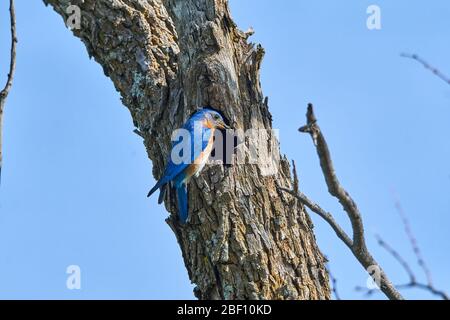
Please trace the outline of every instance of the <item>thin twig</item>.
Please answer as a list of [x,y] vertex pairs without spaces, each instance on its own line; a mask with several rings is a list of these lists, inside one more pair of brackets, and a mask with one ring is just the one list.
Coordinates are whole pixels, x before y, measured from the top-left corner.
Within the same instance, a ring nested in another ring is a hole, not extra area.
[[[417,288],[428,291],[433,294],[438,296],[445,300],[449,300],[449,296],[445,291],[435,288],[433,284],[431,273],[424,260],[420,251],[417,240],[413,232],[408,219],[399,200],[395,196],[395,206],[401,218],[404,228],[417,260],[418,264],[424,272],[427,280],[426,284],[419,282],[416,277],[411,268],[404,258],[391,246],[378,235],[376,237],[379,245],[395,258],[407,273],[409,277],[409,282],[405,284],[397,285],[397,289],[408,289]],[[368,292],[368,294],[372,294],[374,292]],[[360,290],[364,290],[361,287]]]
[[338,290],[337,283],[338,282],[336,278],[334,276],[329,267],[329,265],[327,265],[327,271],[329,275],[332,285],[332,291],[334,295],[336,300],[341,300]]
[[353,241],[341,227],[334,219],[331,213],[328,212],[323,209],[317,204],[310,200],[306,195],[301,192],[296,193],[292,190],[284,188],[279,189],[289,194],[298,199],[301,203],[307,207],[312,211],[318,215],[328,223],[335,232],[339,239],[343,241],[346,246],[352,250],[353,246]]
[[444,81],[448,84],[450,84],[450,78],[448,77],[444,74],[438,69],[429,64],[429,63],[416,54],[401,53],[401,57],[412,59],[423,65],[423,67],[424,67],[429,70],[438,77]]
[[[448,295],[444,292],[436,289],[425,284],[419,283],[405,283],[407,284],[402,284],[396,285],[396,288],[400,290],[409,289],[420,289],[431,292],[433,294],[440,297],[444,300],[449,300],[449,299]],[[370,296],[377,292],[377,290],[375,289],[369,289],[362,287],[358,286],[354,289],[361,292],[364,292],[365,295]]]
[[[417,288],[428,291],[433,294],[440,297],[445,300],[449,300],[447,293],[442,290],[436,289],[430,281],[426,284],[421,283],[416,280],[416,277],[413,272],[409,265],[403,257],[385,241],[379,236],[376,236],[378,241],[379,245],[383,248],[396,259],[403,268],[408,274],[409,278],[409,282],[405,284],[396,285],[396,289],[410,289]],[[373,292],[372,290],[368,290],[367,294],[372,294]],[[358,289],[360,291],[365,290],[359,286]]]
[[378,268],[380,279],[380,288],[386,296],[390,299],[398,300],[403,299],[402,295],[398,292],[380,266],[373,257],[367,248],[365,243],[363,222],[362,217],[356,204],[348,193],[341,185],[336,175],[328,146],[320,128],[317,123],[312,104],[309,104],[307,111],[307,124],[299,129],[300,132],[309,133],[313,140],[320,162],[323,174],[327,184],[329,193],[338,199],[342,205],[350,220],[352,227],[353,235],[351,239],[334,219],[332,215],[321,208],[301,193],[285,189],[282,190],[289,193],[298,199],[306,206],[323,218],[333,229],[339,238],[344,242],[367,272],[374,267]]
[[0,180],[1,182],[2,159],[2,142],[3,120],[3,115],[5,103],[12,86],[16,67],[16,47],[17,43],[16,24],[16,17],[14,4],[14,0],[10,0],[10,8],[9,6],[10,16],[11,40],[10,63],[9,72],[7,77],[7,81],[4,88],[0,93]]
[[409,277],[410,281],[410,283],[416,283],[416,279],[414,274],[412,270],[409,265],[403,257],[393,248],[378,235],[375,235],[376,238],[379,245],[383,248],[395,258],[403,268],[405,270]]
[[428,285],[432,286],[433,283],[431,273],[425,262],[423,258],[420,250],[418,246],[417,241],[412,230],[409,222],[399,200],[395,199],[395,205],[396,209],[399,214],[401,219],[404,226],[405,232],[407,235],[417,260],[418,265],[422,268],[427,279]]
[[[443,291],[435,289],[433,286],[430,286],[426,284],[420,283],[405,283],[407,284],[402,284],[396,285],[396,288],[400,290],[407,289],[421,289],[429,292],[439,297],[444,300],[449,300],[449,296]],[[374,289],[369,289],[362,287],[358,286],[355,288],[357,291],[364,292],[366,296],[370,296],[376,292],[378,290]]]

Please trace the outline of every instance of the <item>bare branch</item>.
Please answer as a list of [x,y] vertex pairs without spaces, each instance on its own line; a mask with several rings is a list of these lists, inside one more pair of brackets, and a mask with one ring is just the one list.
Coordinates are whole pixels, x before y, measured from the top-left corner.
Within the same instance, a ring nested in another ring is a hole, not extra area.
[[323,209],[317,204],[310,200],[306,195],[299,191],[298,175],[297,174],[295,161],[292,161],[293,167],[294,185],[294,189],[292,190],[281,187],[280,186],[280,190],[290,194],[291,195],[296,198],[304,205],[324,219],[332,228],[338,236],[351,250],[353,246],[353,242],[347,234],[334,219],[332,215],[328,212]]
[[[397,285],[396,286],[397,289],[410,289],[417,288],[428,291],[433,294],[440,297],[445,300],[449,300],[449,296],[443,291],[435,288],[431,282],[429,282],[426,284],[421,283],[416,280],[416,277],[413,272],[409,265],[403,257],[385,241],[381,237],[377,235],[377,240],[380,246],[386,250],[389,253],[398,261],[408,274],[409,278],[409,283]],[[373,290],[369,290],[365,293],[369,294],[373,294]],[[357,289],[360,291],[365,290],[359,286]],[[430,273],[427,274],[429,277]]]
[[[400,201],[396,198],[395,202],[395,206],[402,220],[405,230],[417,259],[418,264],[424,272],[427,280],[426,284],[418,282],[416,277],[411,268],[404,258],[391,246],[378,235],[376,237],[379,245],[395,258],[407,273],[409,277],[409,282],[405,284],[397,285],[397,289],[408,289],[417,288],[428,291],[433,294],[440,297],[445,300],[449,300],[449,297],[445,291],[435,288],[432,281],[431,273],[427,266],[418,246],[417,240],[412,230],[408,219],[401,205]],[[374,293],[369,290],[368,294]],[[365,290],[362,288],[357,288],[360,290]]]
[[317,120],[315,116],[312,104],[309,103],[307,113],[307,124],[298,130],[301,132],[310,134],[316,147],[316,150],[319,157],[322,170],[330,194],[338,199],[347,213],[352,224],[354,248],[359,251],[364,251],[365,247],[364,228],[359,210],[356,204],[347,192],[341,185],[335,173],[334,167],[326,140],[322,134],[320,128],[317,124]]
[[288,193],[296,198],[304,205],[312,211],[317,214],[329,224],[335,232],[339,239],[341,239],[348,248],[353,249],[353,241],[341,227],[334,219],[331,213],[327,212],[323,209],[317,204],[312,201],[305,195],[301,192],[296,193],[292,190],[284,188],[279,189],[287,193]]
[[314,113],[313,105],[309,103],[307,111],[307,124],[299,129],[300,132],[309,133],[313,140],[319,158],[322,171],[328,187],[329,193],[339,200],[348,216],[352,225],[353,239],[350,238],[334,219],[332,215],[321,208],[316,204],[308,199],[304,194],[290,190],[282,189],[295,197],[311,210],[323,218],[333,229],[339,238],[349,247],[353,254],[368,273],[373,267],[377,267],[380,277],[380,288],[386,296],[390,299],[398,300],[403,299],[402,295],[398,292],[380,266],[373,257],[368,250],[365,243],[363,222],[362,217],[356,204],[348,193],[341,185],[336,175],[328,146],[326,141],[317,123],[317,119]]
[[10,66],[6,84],[4,88],[0,93],[0,99],[5,99],[9,93],[12,86],[16,65],[16,46],[17,42],[16,25],[16,18],[15,11],[14,0],[10,0],[10,9],[9,7],[10,13],[11,35],[11,47],[10,52],[11,56],[10,61]]
[[[409,220],[408,220],[399,200],[396,198],[395,206],[402,220],[405,230],[417,259],[418,264],[423,270],[426,276],[427,280],[426,284],[417,281],[416,275],[414,273],[406,260],[390,245],[378,235],[375,236],[379,245],[389,253],[403,268],[409,276],[409,282],[405,284],[401,284],[394,286],[398,289],[411,289],[416,288],[425,290],[445,300],[449,300],[449,297],[445,291],[435,288],[432,282],[431,272],[429,270],[422,256],[415,237],[410,226]],[[369,289],[358,286],[355,290],[360,291],[364,291],[369,296],[377,291],[373,289]]]
[[423,65],[425,68],[429,70],[438,77],[444,81],[448,84],[450,84],[450,78],[445,75],[438,69],[429,64],[429,63],[416,54],[401,53],[401,57],[412,59]]
[[374,236],[376,237],[378,244],[393,256],[399,263],[404,269],[407,273],[409,277],[411,283],[416,283],[416,279],[414,274],[412,270],[409,266],[409,265],[401,255],[386,242],[378,235]]
[[16,65],[16,46],[17,42],[16,25],[16,17],[15,13],[14,0],[10,0],[10,5],[9,9],[10,13],[11,37],[10,67],[5,86],[0,93],[0,179],[1,181],[2,159],[2,142],[3,120],[3,113],[6,100],[9,93],[11,89],[13,82]]
[[[422,283],[408,283],[404,284],[396,285],[396,288],[400,290],[407,289],[420,289],[428,291],[433,294],[440,297],[444,300],[449,300],[448,296],[445,292],[441,291]],[[358,286],[354,289],[361,292],[364,292],[365,295],[370,296],[377,292],[377,290],[375,289],[369,289],[362,287]]]

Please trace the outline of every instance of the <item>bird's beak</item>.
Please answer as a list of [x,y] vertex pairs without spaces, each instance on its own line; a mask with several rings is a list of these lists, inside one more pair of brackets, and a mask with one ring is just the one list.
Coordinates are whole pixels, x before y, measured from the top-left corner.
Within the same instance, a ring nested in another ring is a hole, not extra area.
[[226,124],[226,123],[222,121],[221,120],[218,124],[219,129],[231,129],[231,127]]

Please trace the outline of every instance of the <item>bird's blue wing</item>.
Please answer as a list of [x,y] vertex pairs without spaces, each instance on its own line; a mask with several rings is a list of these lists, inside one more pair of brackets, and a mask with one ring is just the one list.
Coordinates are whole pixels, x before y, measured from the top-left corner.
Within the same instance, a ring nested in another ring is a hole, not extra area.
[[[190,133],[190,150],[184,150],[182,151],[190,152],[190,156],[187,162],[177,163],[173,163],[172,154],[169,158],[168,165],[164,176],[168,177],[170,182],[172,180],[182,172],[200,156],[200,153],[204,151],[208,145],[210,138],[212,134],[212,130],[208,128],[204,128],[196,129],[190,127],[187,129]],[[172,150],[179,143],[184,143],[181,139],[180,141],[173,143]],[[198,132],[194,132],[194,130],[199,130]]]
[[[207,146],[212,133],[211,129],[198,126],[200,120],[194,117],[187,122],[183,127],[183,129],[188,130],[190,134],[189,136],[190,140],[190,150],[184,150],[182,145],[182,152],[190,151],[190,157],[185,161],[174,161],[172,152],[177,145],[184,142],[182,135],[179,140],[172,143],[172,150],[164,173],[162,177],[150,191],[148,194],[148,198],[157,190],[161,188],[180,174],[192,163],[198,158],[200,154]],[[159,201],[163,201],[163,191],[159,197]]]
[[204,151],[207,147],[211,136],[212,134],[212,130],[208,128],[203,128],[202,130],[201,137],[203,138],[198,138],[198,136],[194,139],[191,140],[191,162],[194,163],[196,159],[200,156],[200,153]]
[[[173,160],[172,150],[178,143],[182,143],[181,138],[180,141],[174,142],[172,144],[172,149],[163,175],[156,185],[152,188],[148,194],[148,198],[157,190],[164,187],[168,183],[181,173],[189,166],[189,162],[185,162],[175,163]],[[164,196],[163,189],[161,189],[161,193],[158,202],[161,204]]]

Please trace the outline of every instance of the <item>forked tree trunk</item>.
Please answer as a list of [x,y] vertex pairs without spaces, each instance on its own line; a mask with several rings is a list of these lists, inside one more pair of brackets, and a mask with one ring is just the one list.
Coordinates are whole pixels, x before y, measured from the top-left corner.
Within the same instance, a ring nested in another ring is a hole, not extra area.
[[[171,132],[180,126],[197,107],[210,105],[222,111],[234,128],[245,130],[251,128],[272,129],[271,116],[259,83],[259,70],[264,53],[263,49],[247,43],[248,34],[238,30],[231,18],[227,1],[222,0],[78,0],[82,19],[81,28],[73,33],[84,42],[89,52],[103,67],[105,74],[110,77],[132,115],[137,131],[143,138],[157,178],[161,176],[169,152]],[[289,162],[283,157],[277,165],[275,175],[265,176],[257,164],[234,165],[229,167],[217,165],[207,166],[199,178],[192,180],[189,186],[190,223],[180,226],[174,217],[177,211],[173,193],[165,203],[171,214],[168,222],[177,237],[191,281],[196,284],[195,295],[202,299],[330,299],[329,282],[324,259],[316,244],[310,220],[302,206],[297,201],[278,190],[279,186],[292,187]],[[44,0],[66,19],[69,0]]]

